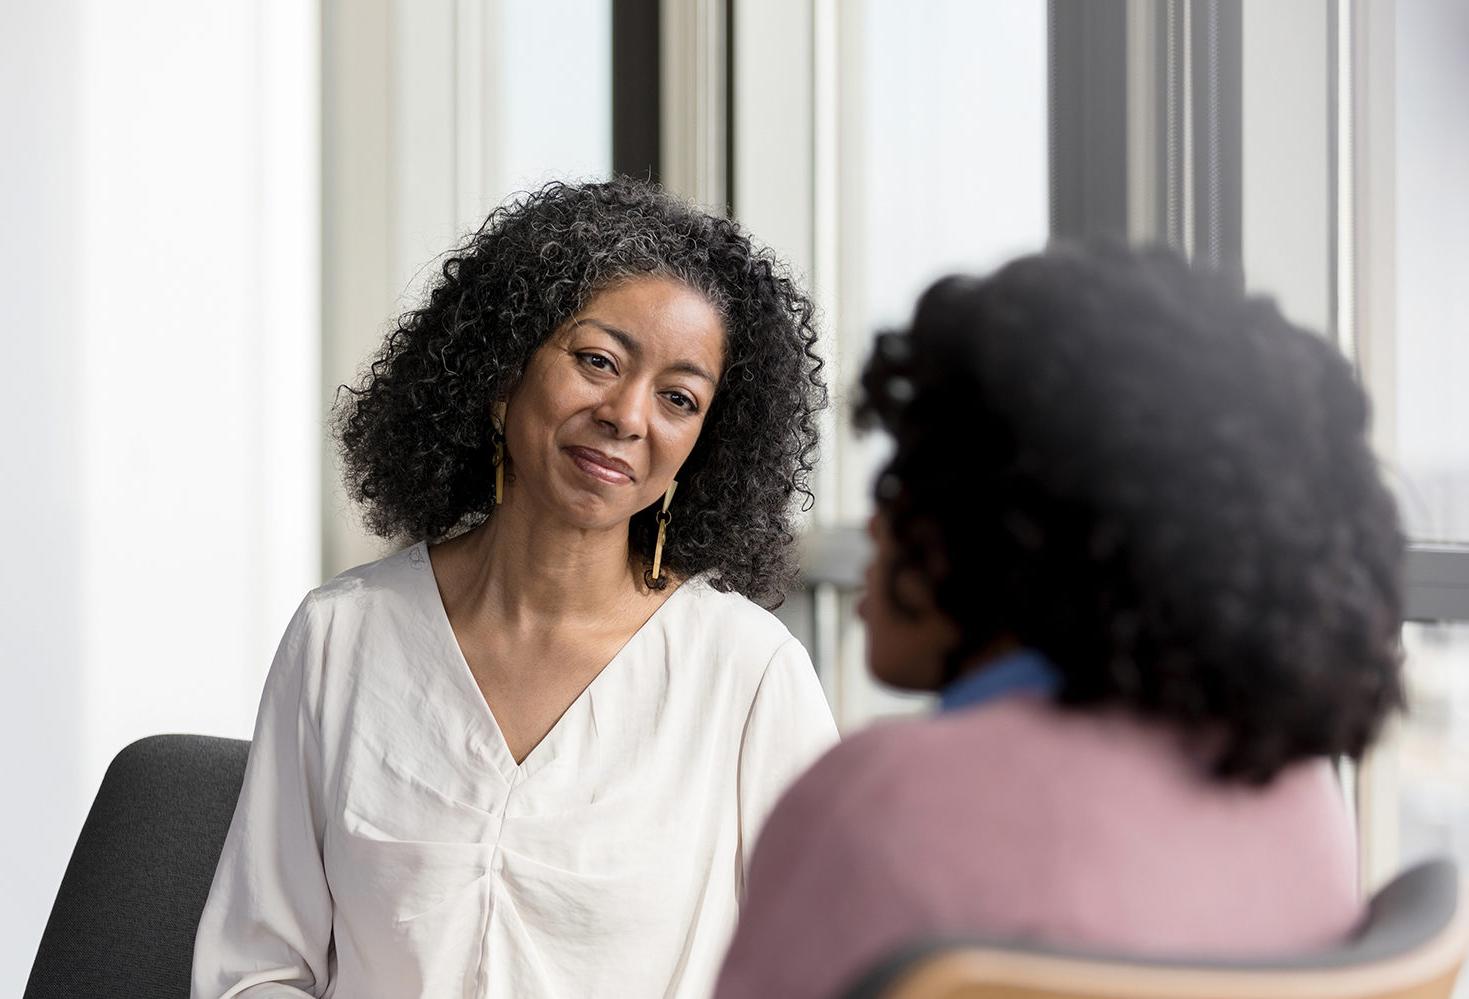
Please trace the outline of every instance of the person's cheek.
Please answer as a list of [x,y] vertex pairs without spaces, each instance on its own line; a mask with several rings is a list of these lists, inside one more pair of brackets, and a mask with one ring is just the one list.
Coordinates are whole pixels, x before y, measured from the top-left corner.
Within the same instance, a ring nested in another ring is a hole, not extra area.
[[895,673],[901,669],[900,642],[895,632],[895,621],[880,585],[869,575],[869,586],[864,598],[865,610],[863,615],[866,629],[867,663],[869,670],[875,678],[891,684],[900,678]]

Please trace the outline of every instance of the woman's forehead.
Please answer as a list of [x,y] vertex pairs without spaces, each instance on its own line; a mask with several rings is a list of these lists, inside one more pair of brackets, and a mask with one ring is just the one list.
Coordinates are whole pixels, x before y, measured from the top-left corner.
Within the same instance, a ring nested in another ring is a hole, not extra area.
[[590,328],[616,341],[628,351],[650,359],[657,358],[664,361],[687,360],[714,373],[722,366],[725,352],[725,331],[722,316],[702,293],[675,279],[662,277],[646,277],[629,280],[596,293],[568,322],[565,333]]

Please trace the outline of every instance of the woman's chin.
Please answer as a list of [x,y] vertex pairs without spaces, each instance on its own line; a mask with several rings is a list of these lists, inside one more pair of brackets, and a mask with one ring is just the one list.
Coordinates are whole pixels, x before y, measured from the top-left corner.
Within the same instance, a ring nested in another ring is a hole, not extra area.
[[877,682],[887,687],[904,692],[927,692],[934,689],[932,671],[923,668],[909,659],[899,656],[874,655],[869,651],[867,662],[869,675]]
[[921,670],[915,670],[911,663],[890,663],[890,661],[874,660],[870,657],[867,661],[867,674],[887,688],[909,692],[928,689],[920,675]]
[[625,529],[635,510],[626,509],[624,504],[615,504],[599,493],[585,490],[575,490],[556,499],[554,503],[559,519],[569,527],[578,530],[594,532],[608,531],[619,528]]

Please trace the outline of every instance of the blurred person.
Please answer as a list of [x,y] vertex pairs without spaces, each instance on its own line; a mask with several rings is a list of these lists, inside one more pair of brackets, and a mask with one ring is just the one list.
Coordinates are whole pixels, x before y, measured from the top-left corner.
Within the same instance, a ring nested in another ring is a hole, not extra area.
[[265,685],[243,788],[196,938],[194,997],[707,996],[734,925],[756,829],[786,784],[836,739],[834,725],[807,653],[769,611],[793,577],[791,517],[811,469],[816,409],[824,403],[809,300],[732,221],[706,214],[648,185],[623,181],[548,186],[501,207],[445,262],[422,307],[403,315],[358,385],[339,403],[335,425],[350,489],[375,533],[408,547],[337,577],[307,595],[287,629]]
[[1015,261],[988,278],[948,277],[924,293],[908,331],[881,335],[863,373],[858,421],[890,432],[896,449],[876,484],[875,547],[862,606],[870,670],[888,685],[940,693],[935,717],[876,725],[831,751],[779,802],[756,851],[747,903],[716,993],[719,999],[829,997],[910,941],[953,935],[1144,955],[1259,957],[1322,949],[1350,933],[1360,916],[1352,822],[1330,760],[1361,755],[1401,699],[1399,639],[1403,543],[1393,502],[1367,444],[1368,403],[1349,366],[1325,340],[1286,321],[1276,307],[1168,254],[1110,247],[1057,249]]

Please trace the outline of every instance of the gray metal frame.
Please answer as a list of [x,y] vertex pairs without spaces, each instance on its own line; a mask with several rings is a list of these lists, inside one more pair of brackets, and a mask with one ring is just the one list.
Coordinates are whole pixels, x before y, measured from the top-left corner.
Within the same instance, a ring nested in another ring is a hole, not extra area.
[[662,166],[660,157],[661,123],[660,75],[661,71],[661,16],[659,0],[612,0],[612,131],[614,172],[656,181],[661,179]]
[[1406,618],[1416,622],[1469,621],[1469,547],[1438,545],[1417,544],[1410,546],[1405,570],[1406,586]]
[[1048,53],[1051,234],[1062,238],[1127,237],[1129,219],[1127,156],[1128,92],[1127,67],[1127,0],[1051,0],[1048,6]]
[[[1469,547],[1444,545],[1412,544],[1409,548],[1405,565],[1405,619],[1412,622],[1425,623],[1451,621],[1469,621]],[[841,527],[808,531],[802,540],[802,585],[808,588],[828,586],[844,593],[860,590],[871,547],[860,527]]]
[[1240,4],[1231,0],[1050,0],[1048,7],[1048,49],[1051,235],[1060,238],[1116,237],[1167,244],[1221,269],[1242,273],[1242,18]]

